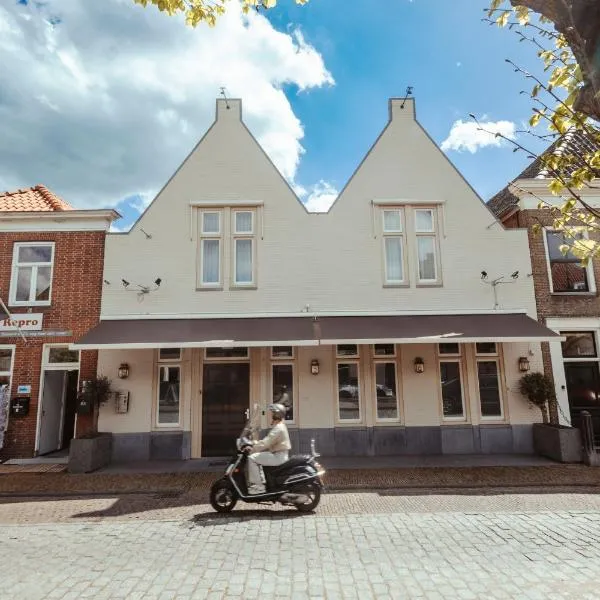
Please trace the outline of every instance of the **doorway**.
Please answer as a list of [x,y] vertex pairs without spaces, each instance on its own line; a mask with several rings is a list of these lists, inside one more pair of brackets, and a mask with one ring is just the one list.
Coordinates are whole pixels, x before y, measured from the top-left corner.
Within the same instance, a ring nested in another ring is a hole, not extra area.
[[596,444],[600,444],[600,374],[598,364],[594,362],[567,362],[564,364],[571,421],[573,427],[580,427],[581,421],[581,411],[586,410],[591,414]]
[[236,452],[235,442],[245,424],[245,411],[249,408],[250,376],[250,365],[246,363],[205,363],[203,368],[202,417],[202,456],[210,457],[219,456],[227,456]]

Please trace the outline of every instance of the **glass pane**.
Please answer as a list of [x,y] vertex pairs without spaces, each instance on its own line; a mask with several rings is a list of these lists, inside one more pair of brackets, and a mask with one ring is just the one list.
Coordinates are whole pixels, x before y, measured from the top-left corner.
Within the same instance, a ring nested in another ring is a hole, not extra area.
[[272,357],[280,358],[283,357],[289,358],[293,357],[293,347],[289,346],[277,346],[272,348]]
[[17,282],[16,301],[30,301],[30,293],[32,273],[32,267],[19,267],[18,270],[17,278]]
[[181,356],[181,348],[163,348],[159,350],[159,360],[180,360]]
[[206,348],[206,358],[248,358],[248,347],[222,348],[217,347],[215,348]]
[[252,240],[248,239],[235,240],[235,249],[236,253],[235,260],[235,282],[239,284],[242,283],[252,283],[253,279],[252,266]]
[[398,419],[398,409],[396,379],[395,363],[376,363],[375,369],[376,377],[377,419]]
[[[574,256],[570,250],[565,254],[561,253],[560,246],[565,244],[572,247],[575,242],[575,238],[565,237],[564,233],[556,232],[546,232],[546,236],[548,248],[548,253],[551,261],[563,261],[561,262],[569,261],[578,263],[580,262],[578,258]],[[583,236],[579,236],[580,239]]]
[[433,232],[434,230],[433,211],[429,210],[415,210],[415,227],[417,232]]
[[501,417],[502,413],[499,384],[498,371],[498,365],[496,361],[482,361],[477,363],[478,373],[481,414],[484,417]]
[[7,373],[11,372],[11,367],[12,349],[4,348],[0,348],[0,372]]
[[218,234],[220,231],[220,213],[216,212],[204,212],[202,215],[202,232],[206,234]]
[[71,350],[66,347],[50,347],[48,355],[48,363],[77,363],[79,360],[79,351],[75,350]]
[[386,210],[383,212],[384,228],[384,232],[402,232],[401,214],[400,210]]
[[356,420],[360,419],[360,400],[358,374],[358,364],[338,364],[338,382],[339,420]]
[[235,212],[235,229],[236,233],[252,233],[253,229],[252,217],[253,217],[252,212]]
[[51,267],[37,267],[36,290],[36,301],[48,301],[50,298],[51,274]]
[[456,355],[460,354],[460,347],[458,343],[439,343],[439,354],[444,355]]
[[497,354],[496,343],[492,342],[480,342],[476,344],[476,350],[477,354]]
[[460,366],[458,362],[444,362],[440,364],[442,398],[443,406],[443,413],[444,417],[464,417],[462,398],[462,392]]
[[428,237],[421,236],[417,237],[419,264],[419,280],[436,280],[435,248],[435,237],[426,236]]
[[162,366],[159,370],[159,390],[158,413],[158,423],[163,424],[172,424],[177,425],[179,422],[179,411],[180,371],[179,367],[169,366]]
[[402,246],[402,238],[398,237],[385,237],[385,253],[386,275],[386,281],[391,282],[398,282],[403,280],[403,269]]
[[20,246],[18,252],[18,263],[51,263],[52,259],[52,246]]
[[374,352],[375,356],[395,356],[395,348],[394,344],[374,344]]
[[273,403],[280,403],[287,407],[286,420],[292,421],[294,417],[293,402],[293,365],[279,365],[275,364],[272,369],[273,383]]
[[358,346],[354,344],[345,344],[337,346],[337,356],[358,356]]
[[551,262],[552,290],[555,292],[588,292],[589,288],[587,274],[587,270],[575,262]]
[[567,358],[592,357],[596,357],[596,346],[593,332],[563,332],[560,334],[567,339],[561,343],[563,356]]
[[598,364],[594,362],[588,363],[565,363],[565,372],[569,403],[572,415],[582,409],[592,409],[592,417],[599,415],[596,410],[600,409],[600,375],[598,369]]
[[202,283],[207,284],[218,284],[220,281],[220,270],[219,266],[220,260],[220,240],[202,240]]

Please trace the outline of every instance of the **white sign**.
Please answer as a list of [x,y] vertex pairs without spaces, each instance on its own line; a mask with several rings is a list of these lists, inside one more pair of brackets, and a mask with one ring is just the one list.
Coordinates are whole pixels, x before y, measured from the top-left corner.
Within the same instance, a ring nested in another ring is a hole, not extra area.
[[30,394],[31,392],[31,385],[18,385],[17,390],[17,394]]
[[43,313],[21,313],[15,314],[8,318],[0,319],[0,332],[13,332],[17,333],[20,331],[38,331],[42,329],[43,319]]

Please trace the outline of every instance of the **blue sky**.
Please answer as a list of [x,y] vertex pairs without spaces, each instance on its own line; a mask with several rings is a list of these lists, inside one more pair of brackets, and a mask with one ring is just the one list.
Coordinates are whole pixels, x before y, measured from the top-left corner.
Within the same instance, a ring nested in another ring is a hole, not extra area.
[[[219,85],[226,85],[230,95],[243,96],[245,120],[286,177],[307,202],[331,199],[344,185],[387,121],[387,98],[404,95],[407,85],[413,86],[419,120],[439,145],[448,138],[454,124],[474,113],[479,119],[522,128],[530,114],[532,101],[518,92],[532,86],[504,62],[507,57],[525,67],[540,70],[532,45],[519,43],[515,34],[482,23],[487,0],[387,0],[384,9],[366,10],[379,3],[361,3],[355,0],[312,0],[303,8],[288,0],[280,0],[278,7],[246,23],[235,10],[213,30],[202,27],[192,31],[181,22],[123,0],[90,3],[77,0],[50,0],[37,5],[17,0],[0,7],[0,63],[10,70],[0,93],[0,188],[11,189],[43,183],[76,206],[117,206],[125,217],[118,226],[125,229],[175,170],[212,121]],[[486,201],[529,162],[522,153],[513,154],[510,147],[478,146],[475,153],[450,147],[445,153]],[[529,138],[518,138],[528,146],[539,149]]]

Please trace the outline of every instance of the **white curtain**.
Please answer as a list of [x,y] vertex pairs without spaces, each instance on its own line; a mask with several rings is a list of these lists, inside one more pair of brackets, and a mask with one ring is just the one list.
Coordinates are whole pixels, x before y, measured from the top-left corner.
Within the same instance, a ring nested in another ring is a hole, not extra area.
[[220,279],[219,275],[220,275],[219,263],[220,259],[220,240],[212,239],[204,239],[202,245],[202,263],[203,267],[202,272],[202,283],[207,284],[214,284],[219,283]]
[[385,237],[385,244],[386,268],[386,277],[387,281],[394,282],[403,281],[403,275],[402,244],[402,237]]
[[235,250],[236,254],[235,259],[235,281],[237,284],[252,283],[253,279],[252,274],[252,240],[248,239],[236,239]]
[[235,212],[235,229],[236,233],[252,233],[253,228],[252,225],[252,212]]
[[435,238],[431,236],[418,236],[418,243],[419,269],[419,280],[436,280],[435,248]]

